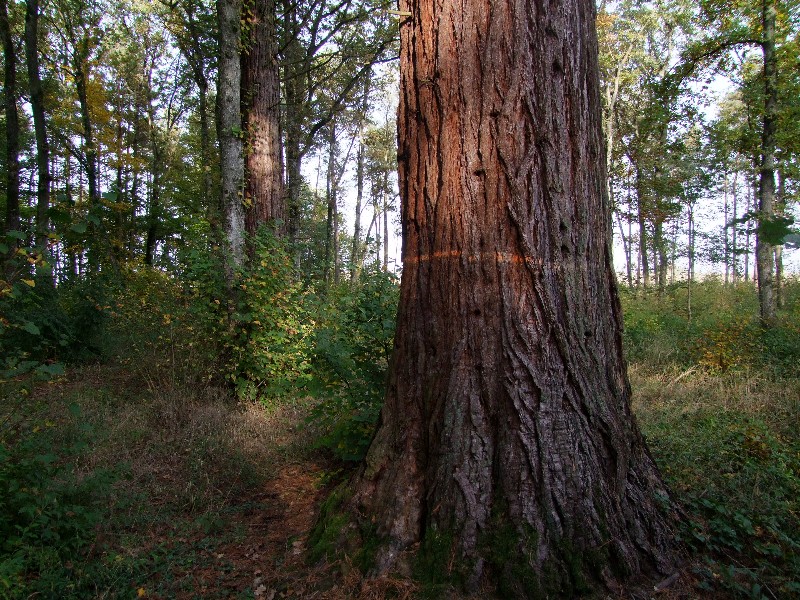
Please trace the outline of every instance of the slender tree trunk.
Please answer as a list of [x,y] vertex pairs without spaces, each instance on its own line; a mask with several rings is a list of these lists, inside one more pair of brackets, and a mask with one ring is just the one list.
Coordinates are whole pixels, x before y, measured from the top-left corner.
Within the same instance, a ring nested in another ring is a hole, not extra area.
[[384,172],[383,177],[382,205],[383,219],[383,270],[388,273],[389,249],[389,233],[388,220],[389,206],[388,202],[389,192],[389,177],[388,172]]
[[[749,226],[746,230],[745,240],[744,261],[744,278],[745,282],[750,282],[750,270],[749,266],[751,242],[751,229]],[[746,211],[746,212],[751,213],[753,208],[754,198],[753,186],[748,176],[747,179]]]
[[638,266],[637,269],[637,279],[634,283],[632,270],[633,248],[634,238],[633,240],[632,217],[631,212],[632,208],[629,202],[628,207],[628,211],[626,215],[628,228],[628,247],[626,257],[626,265],[628,277],[628,283],[631,288],[638,284]]
[[244,129],[246,133],[247,149],[245,156],[245,201],[247,205],[245,224],[247,233],[253,236],[261,224],[270,224],[277,234],[282,235],[286,230],[286,201],[283,188],[283,166],[280,123],[280,87],[277,57],[274,0],[249,0],[251,6],[249,30],[249,36],[242,58],[242,88],[244,111]]
[[90,207],[95,206],[99,201],[99,194],[97,168],[97,150],[92,123],[87,92],[88,82],[88,70],[89,39],[85,37],[78,41],[73,60],[74,77],[78,97],[84,145],[84,154]]
[[688,279],[690,284],[694,282],[695,274],[695,226],[694,219],[693,206],[690,202],[688,206]]
[[382,244],[383,242],[381,234],[381,224],[382,210],[381,205],[382,197],[381,192],[373,198],[373,219],[375,223],[375,233],[376,255],[376,267],[380,269],[382,262],[381,258]]
[[371,220],[368,228],[366,234],[366,239],[369,240],[374,226],[376,230],[376,258],[379,254],[380,248],[380,235],[379,230],[380,230],[378,222],[377,223],[378,214],[375,203],[373,201],[373,212]]
[[662,292],[666,283],[666,278],[668,265],[666,249],[666,242],[663,230],[663,220],[659,217],[655,220],[654,229],[653,243],[654,251],[654,268],[656,279],[656,286]]
[[724,216],[723,239],[724,278],[724,282],[726,287],[730,284],[730,252],[728,226],[729,226],[729,216],[728,175],[727,170],[724,174],[723,191],[724,204],[723,208]]
[[620,238],[623,244],[623,250],[626,261],[626,273],[628,286],[632,286],[632,267],[631,262],[630,241],[625,234],[622,221],[622,217],[618,210],[614,212],[620,234]]
[[[16,53],[10,27],[7,0],[0,0],[0,36],[2,40],[4,63],[4,76],[3,87],[5,118],[5,134],[6,199],[5,232],[20,230],[19,177],[19,123],[17,103],[16,68]],[[9,240],[12,244],[12,251],[18,244],[17,240]]]
[[125,259],[124,253],[126,245],[125,220],[126,215],[124,210],[126,193],[126,183],[124,173],[126,145],[124,139],[126,134],[123,124],[123,118],[122,95],[118,88],[117,101],[114,108],[114,112],[116,119],[116,137],[115,141],[116,163],[116,175],[114,189],[116,195],[113,214],[113,238],[111,242],[111,253],[116,263]]
[[147,215],[147,227],[145,243],[145,264],[152,266],[157,240],[159,220],[161,209],[160,205],[161,193],[161,174],[163,157],[159,142],[157,138],[158,134],[154,120],[151,114],[151,131],[152,153],[153,162],[151,168],[152,176]]
[[297,3],[292,0],[283,0],[285,5],[286,21],[284,27],[288,39],[285,43],[284,70],[285,117],[286,155],[286,186],[288,222],[287,231],[290,243],[295,249],[295,258],[298,267],[299,263],[298,239],[300,230],[301,202],[300,197],[303,181],[301,169],[303,155],[301,148],[303,133],[301,129],[301,112],[303,103],[301,65],[303,58],[303,49],[298,39],[300,27],[297,14]]
[[351,283],[355,281],[360,270],[361,262],[361,217],[363,198],[364,194],[366,146],[364,142],[364,136],[368,122],[369,96],[371,81],[371,73],[365,76],[360,115],[361,122],[360,127],[359,145],[357,154],[356,177],[356,198],[354,232],[351,253],[350,278]]
[[377,570],[390,569],[416,548],[436,548],[444,557],[434,568],[463,571],[473,589],[489,571],[507,586],[505,596],[573,596],[584,590],[580,579],[607,583],[633,574],[672,571],[671,530],[661,506],[668,494],[630,411],[630,389],[622,356],[621,313],[608,242],[610,213],[605,177],[593,3],[587,0],[452,3],[439,0],[412,3],[404,0],[399,7],[414,14],[401,24],[401,86],[398,124],[403,236],[403,268],[397,333],[387,394],[378,429],[356,483],[353,506],[378,536]]
[[199,114],[200,135],[201,147],[201,165],[203,172],[203,181],[202,194],[203,204],[209,212],[209,221],[213,222],[217,219],[212,209],[217,204],[211,201],[214,185],[212,171],[212,164],[211,139],[208,115],[208,83],[204,75],[201,79],[196,80],[199,92],[199,104],[198,108]]
[[642,282],[645,289],[649,288],[650,284],[650,268],[648,258],[648,237],[646,227],[646,223],[645,210],[643,205],[645,200],[645,194],[643,190],[643,183],[642,179],[643,175],[637,165],[636,172],[637,210],[638,214],[639,236],[639,255],[643,277]]
[[[245,226],[244,209],[241,196],[244,177],[244,168],[241,111],[241,82],[240,45],[241,35],[240,12],[241,0],[217,0],[219,59],[218,68],[217,103],[218,136],[220,147],[220,162],[222,186],[221,193],[221,204],[223,211],[224,228],[231,260],[235,266],[242,265],[244,256]],[[227,273],[228,283],[232,282],[233,272],[229,266]]]
[[48,245],[50,189],[51,178],[50,167],[50,153],[45,120],[44,95],[40,76],[38,42],[39,5],[38,0],[27,0],[26,5],[25,30],[25,48],[27,69],[36,142],[37,184],[36,241],[37,250],[45,256]]
[[141,140],[140,129],[142,108],[137,100],[134,107],[132,146],[132,174],[130,192],[130,209],[127,217],[131,225],[128,229],[129,235],[127,242],[128,251],[130,255],[134,255],[138,248],[138,234],[134,225],[139,204],[139,192],[141,180],[140,163],[139,159],[141,155]]
[[[64,192],[66,203],[69,209],[71,215],[74,211],[75,205],[72,188],[71,158],[69,152],[65,152],[64,157]],[[65,250],[67,257],[69,268],[69,279],[73,281],[78,277],[78,260],[75,245],[70,239],[71,235],[69,231],[65,239]]]
[[[775,286],[776,308],[784,308],[783,278],[784,269],[783,260],[783,244],[774,246],[775,270]],[[782,173],[778,173],[779,177],[778,192],[776,200],[777,208],[776,213],[780,216],[784,217],[786,208],[785,195],[785,178]]]
[[[777,60],[775,52],[775,31],[776,11],[773,0],[762,0],[763,41],[762,46],[764,65],[764,109],[762,130],[760,175],[759,184],[759,221],[768,221],[774,218],[775,166],[774,161],[776,142],[775,138],[777,119]],[[765,325],[772,325],[776,318],[776,303],[773,276],[774,258],[773,247],[763,235],[758,234],[756,238],[756,261],[761,319]]]
[[335,205],[335,194],[334,190],[335,184],[336,137],[335,126],[335,121],[331,121],[328,129],[329,133],[328,143],[329,147],[326,175],[326,200],[327,208],[326,227],[324,273],[324,279],[326,283],[330,284],[331,262],[331,251],[333,236],[333,224]]
[[737,221],[738,217],[738,170],[734,172],[732,186],[732,226],[731,241],[732,263],[732,279],[734,283],[738,282],[739,277],[738,258],[738,247],[737,243],[738,225]]
[[208,116],[208,79],[206,75],[206,58],[201,41],[201,36],[194,12],[195,8],[191,2],[187,2],[184,6],[186,13],[185,19],[189,37],[181,47],[185,57],[191,68],[193,79],[198,88],[199,106],[198,104],[201,150],[201,165],[203,172],[203,180],[202,195],[203,205],[208,212],[208,219],[212,226],[212,230],[217,228],[218,216],[215,211],[217,203],[212,202],[212,193],[214,186],[212,171],[212,157],[210,128]]

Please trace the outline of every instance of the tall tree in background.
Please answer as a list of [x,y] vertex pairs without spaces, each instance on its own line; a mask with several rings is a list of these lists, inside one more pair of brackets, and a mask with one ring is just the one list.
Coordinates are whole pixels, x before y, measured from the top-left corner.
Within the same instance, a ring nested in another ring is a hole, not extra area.
[[[241,111],[241,69],[240,54],[241,32],[240,14],[241,0],[217,0],[218,34],[218,46],[219,50],[217,88],[217,129],[220,148],[221,198],[225,232],[229,251],[234,264],[241,265],[244,257],[245,225],[245,213],[241,195],[244,178],[243,138]],[[228,273],[229,282],[233,273]]]
[[[783,46],[793,47],[792,16],[798,10],[794,0],[761,0],[757,2],[744,0],[735,3],[703,2],[701,16],[711,32],[689,48],[684,57],[679,76],[686,76],[714,65],[730,70],[730,55],[732,50],[745,51],[751,46],[761,50],[761,72],[760,155],[758,161],[758,193],[756,243],[756,264],[761,320],[766,325],[774,324],[776,317],[776,296],[774,288],[775,256],[773,248],[775,244],[774,226],[780,222],[775,213],[775,160],[777,149],[779,114],[779,54]],[[794,63],[789,69],[797,70]]]
[[0,41],[3,47],[4,69],[3,91],[5,116],[5,144],[4,153],[6,173],[6,200],[5,231],[14,231],[19,229],[20,223],[19,182],[19,121],[17,105],[16,66],[16,52],[11,31],[7,0],[0,0]]
[[39,252],[45,252],[48,241],[48,217],[51,175],[50,174],[50,153],[45,116],[44,94],[41,80],[39,54],[39,0],[26,0],[25,31],[24,39],[28,80],[36,141],[37,189],[36,246]]
[[[355,507],[368,518],[382,541],[377,567],[388,570],[407,549],[445,544],[451,564],[468,564],[475,585],[488,565],[520,595],[578,592],[582,572],[605,582],[635,573],[672,570],[671,533],[661,504],[668,496],[630,411],[630,389],[622,356],[621,316],[607,236],[609,230],[593,4],[586,0],[503,3],[474,0],[463,5],[437,0],[426,3],[401,2],[401,9],[413,13],[401,26],[401,90],[398,126],[403,235],[403,270],[397,334],[388,391],[378,430],[356,482]],[[509,555],[496,563],[483,542],[495,535],[511,536]],[[573,563],[580,556],[596,558],[596,569]]]
[[366,151],[365,136],[368,119],[370,89],[372,80],[372,72],[365,76],[361,104],[357,113],[357,126],[359,130],[356,160],[356,201],[354,213],[355,220],[350,259],[350,271],[349,275],[351,283],[356,281],[361,263],[362,245],[362,230],[361,219],[363,206],[365,183],[365,171]]
[[289,240],[295,244],[299,241],[300,201],[303,180],[301,169],[303,158],[320,142],[317,138],[335,117],[360,98],[360,85],[366,77],[370,77],[374,65],[391,58],[396,40],[396,27],[387,17],[385,10],[392,3],[385,0],[362,2],[351,0],[321,0],[317,2],[299,3],[292,0],[282,0],[280,8],[282,65],[285,107],[285,145]]
[[280,86],[277,54],[275,0],[248,0],[246,4],[247,28],[242,61],[243,126],[246,141],[245,162],[245,227],[248,235],[254,235],[261,224],[272,223],[280,233],[285,232],[287,212],[283,186],[283,169],[280,121]]
[[202,171],[202,201],[208,219],[217,227],[219,202],[212,201],[214,186],[214,153],[212,147],[212,128],[209,122],[209,73],[216,64],[216,53],[212,43],[215,29],[209,17],[210,9],[207,5],[207,0],[173,0],[167,2],[164,16],[168,28],[174,36],[177,44],[189,67],[192,79],[197,88],[198,98],[197,114],[200,132],[200,164]]

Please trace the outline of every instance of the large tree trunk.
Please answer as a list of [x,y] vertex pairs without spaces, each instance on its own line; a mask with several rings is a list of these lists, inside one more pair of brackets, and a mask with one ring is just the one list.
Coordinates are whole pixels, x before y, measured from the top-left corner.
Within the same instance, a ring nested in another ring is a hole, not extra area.
[[43,254],[47,251],[48,239],[48,217],[51,175],[50,170],[50,153],[47,135],[45,119],[44,97],[40,74],[39,62],[38,41],[39,6],[38,0],[27,0],[26,5],[25,30],[25,47],[26,61],[36,142],[37,186],[36,239],[37,250]]
[[[241,110],[241,76],[240,53],[241,26],[240,21],[240,0],[217,0],[218,36],[219,49],[217,106],[218,136],[220,146],[221,190],[221,204],[224,216],[224,229],[231,259],[235,265],[241,265],[244,257],[245,220],[243,204],[240,197],[244,176]],[[233,272],[229,269],[227,273],[228,282],[232,282]]]
[[414,12],[401,26],[401,88],[398,127],[403,236],[403,268],[397,333],[387,395],[378,430],[355,484],[354,508],[367,517],[382,543],[377,554],[377,569],[388,569],[413,548],[444,544],[449,556],[440,567],[462,564],[476,585],[487,568],[521,595],[570,593],[581,589],[581,579],[609,581],[635,573],[672,570],[671,530],[661,508],[668,495],[630,410],[630,389],[622,356],[621,313],[608,243],[609,217],[601,127],[593,3],[588,0],[453,3],[442,0],[410,3],[405,0],[400,9]]
[[[776,9],[771,0],[762,0],[763,41],[762,46],[764,65],[764,111],[762,128],[760,178],[759,183],[759,221],[768,221],[774,218],[775,169],[774,160],[776,143],[777,103],[777,60],[775,52],[775,33]],[[773,286],[774,258],[772,244],[761,235],[757,235],[756,244],[756,263],[761,319],[764,324],[769,325],[776,320],[776,301]]]
[[243,121],[248,143],[245,158],[245,198],[248,206],[245,217],[245,227],[248,235],[254,235],[261,224],[271,224],[277,233],[282,234],[286,229],[286,202],[283,189],[283,172],[280,123],[280,85],[276,52],[275,5],[273,0],[252,0],[252,7],[248,39],[242,58],[242,89],[244,109]]
[[20,225],[19,184],[19,127],[18,112],[16,100],[17,91],[16,84],[16,54],[13,40],[11,36],[7,0],[0,0],[0,36],[3,48],[4,70],[3,92],[4,96],[5,124],[6,202],[5,231],[19,230]]

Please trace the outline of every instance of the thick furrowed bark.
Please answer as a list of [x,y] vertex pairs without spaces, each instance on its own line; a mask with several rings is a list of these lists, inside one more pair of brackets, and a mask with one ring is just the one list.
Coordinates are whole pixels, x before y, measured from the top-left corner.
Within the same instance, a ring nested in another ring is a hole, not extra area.
[[545,5],[530,1],[453,3],[429,0],[413,3],[413,16],[401,28],[401,98],[398,118],[404,266],[393,367],[381,423],[356,486],[355,506],[372,520],[385,543],[377,568],[390,569],[399,554],[435,531],[451,534],[455,551],[472,565],[473,576],[479,576],[486,559],[492,562],[485,541],[502,521],[518,533],[518,551],[534,574],[565,570],[566,553],[603,553],[607,565],[588,577],[612,579],[624,573],[671,570],[670,529],[660,504],[667,494],[630,411],[630,394],[621,347],[621,315],[607,242],[609,229],[592,4],[582,0]]

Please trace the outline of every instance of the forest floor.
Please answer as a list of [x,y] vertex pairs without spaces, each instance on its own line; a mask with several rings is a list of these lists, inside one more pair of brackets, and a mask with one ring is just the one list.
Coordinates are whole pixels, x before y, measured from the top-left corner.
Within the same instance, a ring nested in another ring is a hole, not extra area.
[[[78,481],[89,482],[88,490],[103,514],[91,533],[95,539],[86,557],[43,572],[39,583],[55,597],[104,598],[319,598],[323,599],[409,597],[415,586],[412,582],[392,579],[366,580],[345,562],[312,564],[307,561],[306,542],[317,517],[320,502],[343,475],[342,468],[314,447],[315,430],[306,420],[312,401],[298,401],[272,406],[233,401],[225,391],[211,387],[200,390],[180,387],[165,379],[157,380],[126,365],[95,365],[75,369],[59,380],[37,386],[24,405],[31,409],[16,426],[42,436],[41,445],[60,454]],[[14,407],[4,406],[0,421]]]
[[[108,598],[304,598],[345,599],[433,597],[409,579],[366,580],[345,558],[335,563],[308,564],[306,543],[324,497],[347,473],[313,444],[319,434],[307,420],[312,401],[295,401],[267,406],[234,402],[223,389],[182,387],[167,374],[158,375],[130,364],[105,364],[72,369],[64,378],[34,388],[15,424],[58,456],[57,463],[75,476],[68,485],[58,470],[52,478],[68,488],[78,482],[101,516],[90,525],[91,547],[72,560],[49,559],[43,551],[38,586],[43,597]],[[658,594],[657,598],[789,598],[797,592],[797,466],[800,454],[795,425],[800,421],[800,385],[750,376],[710,377],[695,370],[654,373],[634,366],[631,370],[636,413],[654,454],[677,496],[691,514],[684,539],[696,552],[678,581]],[[785,539],[779,538],[786,521],[769,520],[781,509],[795,531]],[[753,560],[745,546],[759,548],[768,564]],[[16,409],[4,405],[0,421]],[[632,589],[623,598],[646,598]]]

